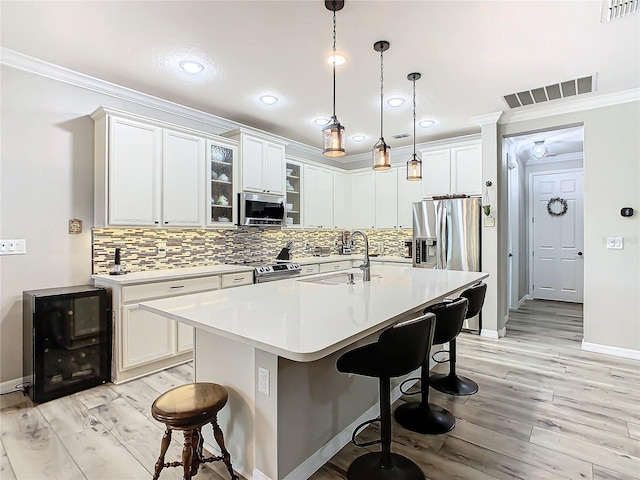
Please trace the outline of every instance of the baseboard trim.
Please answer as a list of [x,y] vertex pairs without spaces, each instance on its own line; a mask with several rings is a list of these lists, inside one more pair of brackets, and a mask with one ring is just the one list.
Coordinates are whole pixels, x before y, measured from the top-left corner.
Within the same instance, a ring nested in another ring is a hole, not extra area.
[[10,393],[16,391],[23,391],[20,389],[16,389],[16,385],[21,385],[27,383],[31,383],[31,377],[23,377],[12,380],[7,381],[0,383],[0,394]]
[[[283,479],[286,480],[298,480],[304,478],[308,478],[331,459],[337,453],[346,445],[351,441],[352,432],[358,425],[367,420],[375,417],[379,415],[379,402],[364,413],[312,455]],[[391,403],[395,402],[401,396],[400,385],[391,390]],[[414,382],[406,382],[411,386],[417,382],[417,378]],[[264,480],[259,477],[254,477],[254,480]]]
[[497,339],[500,338],[499,333],[499,331],[495,330],[486,329],[482,329],[480,333],[481,337]]
[[533,299],[531,295],[527,294],[525,294],[518,302],[518,308],[522,306],[527,300],[531,300]]
[[627,349],[623,348],[585,342],[583,339],[582,344],[582,349],[588,351],[592,352],[605,354],[613,356],[627,358],[636,360],[640,360],[640,351],[638,350]]
[[499,338],[503,338],[506,334],[506,326],[505,326],[499,330],[498,331],[498,336]]
[[259,470],[254,468],[251,480],[272,480],[272,479]]

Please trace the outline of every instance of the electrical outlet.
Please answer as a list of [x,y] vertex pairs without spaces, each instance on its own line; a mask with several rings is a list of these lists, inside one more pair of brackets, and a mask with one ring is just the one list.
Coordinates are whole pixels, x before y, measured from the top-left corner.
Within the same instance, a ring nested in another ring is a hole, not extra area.
[[166,257],[166,249],[167,247],[166,242],[157,242],[156,247],[156,256],[161,257]]
[[266,395],[270,395],[270,371],[264,368],[260,367],[258,369],[258,391]]

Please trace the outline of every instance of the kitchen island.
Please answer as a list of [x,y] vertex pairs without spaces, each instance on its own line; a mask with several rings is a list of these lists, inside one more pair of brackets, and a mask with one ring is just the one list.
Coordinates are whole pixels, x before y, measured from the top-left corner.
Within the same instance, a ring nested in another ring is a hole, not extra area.
[[[377,415],[377,383],[375,379],[339,374],[335,368],[335,361],[344,352],[358,345],[375,341],[381,330],[401,320],[415,316],[426,307],[486,277],[484,273],[447,271],[397,267],[374,266],[371,270],[372,282],[362,282],[359,269],[350,270],[356,275],[356,283],[348,286],[346,273],[307,277],[143,302],[139,307],[195,327],[195,381],[212,381],[226,386],[229,391],[229,403],[221,413],[220,420],[235,467],[243,476],[252,479],[305,479],[350,440],[353,427],[363,420]],[[210,432],[205,431],[205,440],[212,445]]]

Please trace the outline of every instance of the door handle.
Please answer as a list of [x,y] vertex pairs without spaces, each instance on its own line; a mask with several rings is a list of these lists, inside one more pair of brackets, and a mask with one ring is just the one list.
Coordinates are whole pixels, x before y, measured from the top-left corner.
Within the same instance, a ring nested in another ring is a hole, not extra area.
[[580,252],[577,252],[578,257],[579,256],[583,256],[583,252],[582,251],[578,251]]
[[508,255],[509,258],[513,257],[513,255],[514,254],[510,253]]

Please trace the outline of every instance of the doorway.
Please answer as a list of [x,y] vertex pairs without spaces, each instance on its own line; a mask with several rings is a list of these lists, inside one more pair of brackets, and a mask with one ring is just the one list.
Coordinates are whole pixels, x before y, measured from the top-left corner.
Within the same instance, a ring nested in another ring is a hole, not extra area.
[[527,300],[538,299],[582,303],[584,270],[582,182],[583,146],[584,130],[582,124],[523,133],[503,138],[503,153],[508,170],[506,174],[508,209],[507,219],[508,227],[506,260],[507,288],[506,296],[508,309],[516,309]]

